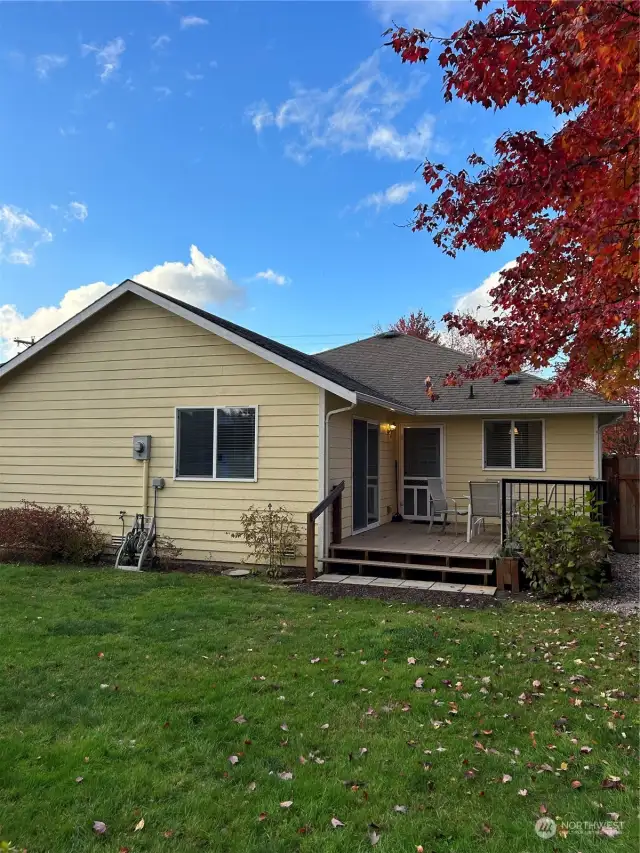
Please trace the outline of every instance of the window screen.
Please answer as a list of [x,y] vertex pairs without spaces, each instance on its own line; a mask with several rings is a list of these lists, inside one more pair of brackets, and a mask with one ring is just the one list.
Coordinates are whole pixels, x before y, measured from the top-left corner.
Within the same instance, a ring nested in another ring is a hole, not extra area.
[[484,446],[485,459],[484,463],[486,468],[496,468],[500,467],[511,468],[511,421],[489,421],[484,423],[485,439],[485,448]]
[[514,421],[515,469],[541,469],[543,465],[542,421]]
[[207,477],[213,477],[214,409],[180,409],[178,413],[177,427],[178,431],[178,438],[176,476]]
[[255,475],[255,435],[256,413],[254,408],[219,408],[217,412],[216,471],[216,478],[221,479],[253,479]]

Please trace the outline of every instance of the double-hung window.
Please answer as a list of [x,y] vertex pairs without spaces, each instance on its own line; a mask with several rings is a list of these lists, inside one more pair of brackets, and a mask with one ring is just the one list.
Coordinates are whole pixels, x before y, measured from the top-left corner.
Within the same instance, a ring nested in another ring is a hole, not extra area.
[[257,407],[178,408],[176,414],[176,477],[190,479],[233,480],[253,481],[257,479]]
[[490,420],[483,423],[483,468],[488,469],[531,470],[544,470],[544,422],[540,420]]

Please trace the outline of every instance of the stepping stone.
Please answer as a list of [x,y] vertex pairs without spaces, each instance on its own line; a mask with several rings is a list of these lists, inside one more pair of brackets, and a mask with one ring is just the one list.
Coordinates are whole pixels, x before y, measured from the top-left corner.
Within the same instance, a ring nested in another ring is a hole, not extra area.
[[370,586],[376,586],[383,587],[396,588],[402,586],[404,582],[400,579],[386,578],[376,578],[371,581]]
[[402,588],[407,588],[425,590],[433,588],[434,583],[433,581],[411,580],[407,580],[402,582]]
[[377,579],[373,577],[360,576],[354,575],[352,576],[347,576],[344,581],[344,584],[355,585],[369,585],[373,580]]
[[495,593],[497,588],[493,586],[489,586],[468,584],[464,586],[462,592],[464,593],[468,593],[484,595],[489,595],[493,596]]
[[348,576],[346,575],[328,573],[320,575],[313,579],[313,582],[322,583],[340,583],[346,580]]
[[250,570],[246,569],[238,568],[236,569],[230,569],[224,572],[225,575],[231,577],[245,577],[251,574]]
[[434,591],[459,592],[462,591],[465,585],[463,584],[456,584],[441,582],[436,582],[432,585],[431,590]]

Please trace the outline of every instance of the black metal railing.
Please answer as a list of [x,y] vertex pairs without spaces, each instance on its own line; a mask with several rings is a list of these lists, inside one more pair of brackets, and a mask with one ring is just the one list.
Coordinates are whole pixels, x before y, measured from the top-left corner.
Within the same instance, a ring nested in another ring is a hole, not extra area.
[[556,510],[563,508],[570,502],[574,502],[576,513],[581,512],[580,508],[583,504],[588,494],[593,494],[595,503],[594,516],[602,525],[608,524],[607,491],[607,483],[603,480],[560,480],[544,479],[506,478],[501,480],[501,536],[503,543],[508,536],[514,522],[519,514],[519,504],[535,500],[542,500],[550,508]]

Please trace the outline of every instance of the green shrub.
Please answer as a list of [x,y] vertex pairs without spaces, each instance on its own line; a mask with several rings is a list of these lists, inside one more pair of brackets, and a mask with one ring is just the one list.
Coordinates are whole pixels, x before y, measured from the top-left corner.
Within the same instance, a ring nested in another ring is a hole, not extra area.
[[518,504],[518,518],[511,532],[511,538],[523,558],[525,575],[529,578],[532,588],[545,594],[565,599],[596,598],[605,583],[605,566],[611,547],[609,543],[609,529],[601,525],[595,518],[600,505],[595,502],[593,493],[588,493],[583,501],[571,500],[561,507],[548,507],[545,501],[536,499]]
[[68,506],[42,506],[30,501],[22,501],[20,506],[0,509],[0,560],[22,562],[49,563],[61,562],[84,563],[97,560],[104,549],[107,541],[105,534],[97,529],[87,507],[82,505],[76,508]]
[[231,532],[231,538],[243,540],[251,552],[244,562],[252,561],[261,564],[266,564],[266,573],[272,577],[280,577],[284,562],[294,560],[297,555],[300,532],[291,512],[281,506],[274,510],[270,502],[265,510],[250,506],[248,511],[240,516],[241,531]]

